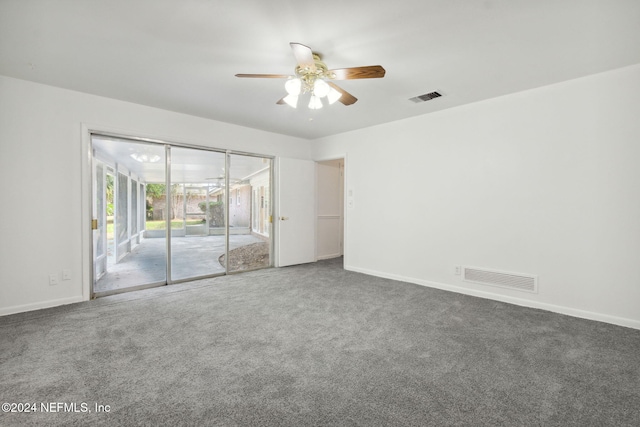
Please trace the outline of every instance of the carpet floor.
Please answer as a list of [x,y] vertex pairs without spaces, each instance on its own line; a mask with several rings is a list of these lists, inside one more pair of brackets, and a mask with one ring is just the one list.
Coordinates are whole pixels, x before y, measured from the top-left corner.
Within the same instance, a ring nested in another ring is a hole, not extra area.
[[14,403],[15,412],[0,412],[0,426],[72,425],[351,426],[640,426],[640,330],[636,330],[345,271],[340,258],[301,266],[256,271],[106,297],[87,302],[0,318],[0,402]]

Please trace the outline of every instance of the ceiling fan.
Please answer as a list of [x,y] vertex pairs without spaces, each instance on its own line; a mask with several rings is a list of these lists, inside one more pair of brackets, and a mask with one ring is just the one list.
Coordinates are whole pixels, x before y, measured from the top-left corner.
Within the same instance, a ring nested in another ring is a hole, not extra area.
[[309,47],[299,43],[292,42],[290,45],[297,63],[294,75],[270,74],[236,74],[236,77],[247,78],[278,78],[287,79],[285,86],[288,95],[280,99],[277,104],[288,104],[296,109],[299,96],[310,92],[311,96],[308,106],[311,110],[322,108],[323,104],[322,99],[326,97],[327,103],[332,104],[339,100],[343,105],[351,105],[358,101],[355,97],[335,84],[331,80],[344,80],[374,78],[382,78],[385,74],[385,69],[379,65],[346,68],[329,70],[318,54],[313,52]]

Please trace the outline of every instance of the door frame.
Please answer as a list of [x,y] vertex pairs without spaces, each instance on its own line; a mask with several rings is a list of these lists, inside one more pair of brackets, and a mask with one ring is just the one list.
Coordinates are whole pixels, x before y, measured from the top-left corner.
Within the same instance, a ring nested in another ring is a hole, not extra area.
[[[170,147],[176,147],[217,152],[225,154],[225,192],[227,199],[229,194],[229,157],[234,154],[264,158],[270,159],[270,202],[271,216],[274,216],[274,203],[276,190],[274,186],[274,173],[276,156],[229,149],[225,149],[178,142],[165,138],[159,138],[152,136],[133,136],[122,132],[122,130],[84,123],[81,123],[82,148],[81,179],[81,218],[80,222],[82,241],[82,299],[86,301],[94,298],[93,290],[94,268],[93,233],[92,226],[94,197],[93,192],[94,165],[91,139],[94,134],[137,142],[158,144],[164,146],[167,154],[165,158],[167,184],[170,182]],[[168,224],[167,253],[167,270],[166,285],[199,279],[204,277],[197,277],[181,280],[172,281],[170,275],[170,250],[170,228]],[[270,266],[274,266],[275,232],[272,220],[270,227]],[[229,260],[229,232],[228,213],[229,207],[227,201],[225,212],[226,239],[225,252],[225,259]],[[129,291],[158,286],[159,285],[152,284],[129,287],[124,291]],[[226,266],[223,275],[239,273],[235,272],[228,273]],[[170,186],[167,185],[167,192],[171,191]],[[222,275],[216,274],[208,277],[212,277]]]
[[[345,183],[346,179],[345,166],[345,157],[339,157],[334,159],[322,160],[316,160],[316,185],[318,190],[322,184],[319,178],[318,165],[329,162],[339,162],[341,175],[339,184],[340,188],[338,190],[340,194],[339,219],[340,256],[344,256],[345,210]],[[325,218],[318,213],[322,207],[320,203],[320,192],[316,190],[317,199],[316,204],[316,248],[318,247],[320,223],[320,219],[335,219],[334,215]],[[335,258],[333,254],[328,256],[326,255],[320,256],[316,249],[316,257],[318,260]]]

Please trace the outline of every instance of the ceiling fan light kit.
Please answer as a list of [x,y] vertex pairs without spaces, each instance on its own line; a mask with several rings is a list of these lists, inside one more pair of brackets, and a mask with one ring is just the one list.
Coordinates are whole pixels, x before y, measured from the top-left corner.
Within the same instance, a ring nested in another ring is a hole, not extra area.
[[300,95],[310,94],[308,109],[319,109],[323,107],[323,98],[329,105],[334,104],[338,100],[345,105],[351,105],[358,101],[355,97],[335,84],[330,80],[344,80],[368,78],[382,78],[385,74],[384,68],[378,65],[329,70],[318,54],[312,52],[310,48],[298,43],[289,43],[297,62],[294,76],[267,74],[236,74],[237,77],[248,78],[287,78],[285,89],[288,95],[278,101],[277,104],[286,104],[296,109]]
[[320,97],[317,96],[312,94],[310,98],[310,103],[309,101],[308,108],[311,109],[321,109],[323,106],[322,102]]
[[285,89],[289,95],[296,96],[297,96],[301,93],[302,89],[302,83],[300,79],[298,78],[290,78],[285,84]]
[[285,97],[282,100],[289,105],[294,108],[298,107],[297,106],[298,99],[298,95],[292,95],[290,94]]
[[332,88],[323,80],[318,79],[314,82],[314,86],[313,93],[317,96],[322,98],[327,96]]
[[288,94],[283,100],[287,104],[296,109],[299,96],[302,94],[310,93],[311,95],[308,107],[311,109],[319,109],[323,107],[322,98],[326,98],[329,104],[333,104],[342,97],[342,94],[333,88],[325,81],[317,77],[312,79],[305,77],[291,77],[285,84],[285,89]]
[[328,94],[327,93],[327,97],[329,104],[332,104],[339,100],[342,96],[342,94],[333,88],[330,88],[330,90]]

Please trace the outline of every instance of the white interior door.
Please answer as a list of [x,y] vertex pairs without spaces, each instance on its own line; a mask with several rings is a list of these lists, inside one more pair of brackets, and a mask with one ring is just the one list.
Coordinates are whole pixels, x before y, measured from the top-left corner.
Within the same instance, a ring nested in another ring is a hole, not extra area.
[[276,250],[277,254],[276,265],[280,267],[311,262],[315,262],[315,163],[311,161],[285,158],[279,158],[277,170],[277,231]]

